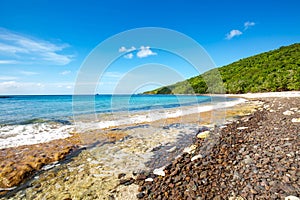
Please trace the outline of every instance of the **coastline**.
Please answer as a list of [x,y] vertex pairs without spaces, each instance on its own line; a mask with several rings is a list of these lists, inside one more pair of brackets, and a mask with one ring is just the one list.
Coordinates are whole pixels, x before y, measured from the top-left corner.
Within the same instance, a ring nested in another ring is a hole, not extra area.
[[[206,140],[198,138],[194,145],[194,150],[176,159],[169,165],[164,168],[164,174],[159,176],[151,174],[144,178],[152,177],[152,181],[138,180],[137,183],[139,186],[137,197],[139,199],[239,199],[297,199],[300,195],[299,164],[300,141],[299,136],[300,126],[300,111],[299,104],[300,100],[299,96],[288,95],[286,98],[286,92],[281,95],[277,94],[265,94],[259,99],[264,101],[264,105],[252,114],[244,117],[230,124],[223,128],[210,131],[211,137]],[[209,144],[214,144],[209,151],[205,147]],[[250,97],[257,99],[257,95],[251,95]],[[219,136],[216,141],[215,135]]]
[[[117,199],[121,199],[125,197],[131,199],[135,199],[138,192],[138,186],[132,183],[136,181],[137,177],[131,174],[133,171],[137,172],[150,169],[167,165],[160,157],[166,155],[165,153],[169,151],[167,162],[172,162],[177,156],[181,155],[184,148],[192,144],[198,129],[202,127],[206,127],[212,131],[212,115],[215,117],[224,115],[224,110],[219,109],[220,113],[210,111],[202,112],[199,116],[199,113],[192,113],[184,116],[176,116],[162,120],[137,124],[131,126],[125,125],[104,130],[91,132],[85,136],[80,135],[81,146],[84,146],[83,141],[87,144],[92,144],[97,148],[91,148],[91,150],[81,152],[79,156],[73,158],[71,163],[67,165],[56,166],[42,174],[37,179],[33,179],[33,186],[23,191],[18,192],[15,197],[22,199],[22,193],[28,195],[33,195],[30,197],[37,197],[45,194],[34,186],[42,184],[42,187],[48,188],[47,191],[53,191],[52,195],[57,196],[58,194],[53,187],[59,182],[61,187],[68,191],[73,190],[78,191],[74,195],[81,196],[80,191],[89,191],[89,194],[95,192],[97,198],[112,196]],[[255,107],[262,107],[260,101],[251,100],[243,103],[245,110],[241,104],[226,110],[227,114],[226,123],[231,123],[244,115],[248,115],[254,111]],[[74,186],[69,185],[72,183],[64,183],[69,186],[64,186],[62,180],[52,177],[54,170],[59,171],[59,174],[65,178],[81,176],[86,177],[81,181],[77,178],[73,179]],[[102,186],[97,186],[102,189],[102,193],[96,192],[97,187],[87,183],[95,181],[105,181]],[[114,163],[113,159],[117,159],[117,155],[126,160],[130,159],[133,163],[130,164],[126,163]],[[100,152],[112,153],[112,157],[108,155],[103,157],[99,156]],[[126,175],[119,181],[118,175],[126,172]],[[84,160],[89,165],[86,170],[82,165]],[[137,166],[137,162],[148,162],[148,165],[141,165]],[[97,141],[104,141],[108,142],[105,144],[97,144]],[[107,161],[114,165],[109,167],[110,163],[105,163],[102,159],[108,159]],[[111,152],[102,150],[107,146]],[[153,136],[145,140],[147,134]],[[85,185],[84,189],[77,184]],[[181,127],[177,123],[185,125]],[[147,133],[143,135],[137,132]],[[72,194],[64,196],[72,197]],[[186,144],[181,142],[186,140]],[[124,171],[124,167],[129,169]]]

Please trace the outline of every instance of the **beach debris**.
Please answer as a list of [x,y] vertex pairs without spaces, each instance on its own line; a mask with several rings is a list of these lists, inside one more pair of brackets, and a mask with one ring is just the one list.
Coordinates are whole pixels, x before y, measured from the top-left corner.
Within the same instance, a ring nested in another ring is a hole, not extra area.
[[154,169],[153,174],[161,176],[165,176],[165,172],[164,172],[163,168],[158,168],[160,169]]
[[190,154],[194,152],[196,150],[197,146],[195,145],[191,145],[191,146],[184,148],[183,152],[186,153]]
[[202,139],[204,139],[208,137],[210,133],[210,131],[204,131],[202,132],[201,132],[197,134],[197,138]]
[[292,121],[294,123],[300,123],[300,118],[293,118]]
[[284,200],[300,200],[300,198],[299,198],[295,196],[288,196],[284,198],[286,199]]
[[191,161],[193,161],[200,158],[203,158],[203,155],[199,154],[200,155],[193,156],[191,159]]
[[144,182],[153,182],[153,178],[148,178],[144,180],[146,181]]
[[248,127],[238,127],[237,130],[243,130],[248,129]]
[[294,114],[294,112],[289,110],[288,110],[284,112],[283,111],[283,115],[290,115]]

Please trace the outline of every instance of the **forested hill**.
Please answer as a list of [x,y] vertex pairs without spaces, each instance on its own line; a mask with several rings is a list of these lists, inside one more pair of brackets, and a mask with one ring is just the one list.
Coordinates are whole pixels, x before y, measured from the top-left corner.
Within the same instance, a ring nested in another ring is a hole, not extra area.
[[[268,92],[283,91],[300,90],[300,42],[289,46],[285,46],[278,49],[263,53],[243,59],[223,67],[218,68],[222,78],[226,93],[236,93],[259,92]],[[144,92],[147,94],[177,94],[200,93],[200,94],[209,93],[206,82],[203,80],[208,80],[204,77],[210,76],[213,70],[211,70],[201,75],[194,77],[182,82],[179,82],[170,86],[162,87],[152,91]]]

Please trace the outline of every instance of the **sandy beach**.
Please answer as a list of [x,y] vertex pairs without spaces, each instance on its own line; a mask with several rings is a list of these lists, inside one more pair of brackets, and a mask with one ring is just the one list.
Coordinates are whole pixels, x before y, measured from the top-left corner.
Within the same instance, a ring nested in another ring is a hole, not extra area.
[[[288,93],[270,93],[262,95],[247,94],[241,96],[250,100],[238,105],[224,109],[220,109],[216,112],[209,111],[174,117],[156,121],[137,124],[130,126],[126,125],[105,129],[91,131],[85,134],[74,134],[66,139],[54,140],[41,145],[28,145],[10,149],[1,149],[1,163],[3,167],[0,173],[3,198],[18,199],[129,199],[141,198],[146,199],[217,199],[240,198],[244,199],[263,198],[283,198],[290,195],[299,196],[299,168],[298,164],[299,142],[299,125],[300,109],[297,104],[300,100],[298,91]],[[216,124],[219,118],[223,118],[226,112],[226,120],[224,124]],[[29,160],[28,155],[34,155]]]

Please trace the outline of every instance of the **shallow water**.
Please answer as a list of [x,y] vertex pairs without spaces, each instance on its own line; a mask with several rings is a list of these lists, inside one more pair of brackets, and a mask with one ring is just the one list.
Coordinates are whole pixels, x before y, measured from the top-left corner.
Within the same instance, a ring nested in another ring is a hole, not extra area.
[[[12,120],[22,114],[22,119],[26,118],[27,124],[2,124],[0,127],[0,148],[15,147],[15,146],[35,144],[68,137],[75,132],[79,133],[97,129],[103,129],[121,126],[127,126],[158,121],[164,124],[164,119],[173,118],[195,113],[208,111],[220,108],[229,107],[242,102],[242,99],[230,99],[228,101],[221,97],[217,98],[205,97],[180,96],[178,97],[171,95],[156,96],[150,95],[136,95],[133,97],[128,96],[108,97],[100,97],[96,96],[96,104],[104,104],[108,99],[119,102],[118,106],[123,108],[126,101],[136,101],[127,105],[127,109],[134,109],[134,111],[130,110],[111,112],[98,112],[76,115],[73,118],[69,117],[64,118],[56,117],[60,113],[66,114],[73,111],[64,111],[67,108],[63,107],[71,104],[71,96],[36,96],[32,97],[25,96],[21,96],[2,99],[11,101],[11,103],[5,102],[11,106],[18,104],[23,104],[29,106],[36,103],[35,107],[27,107],[27,115],[16,109],[16,116],[5,118],[1,111],[0,120]],[[44,114],[50,118],[35,120],[31,119],[32,116],[36,117]],[[88,99],[92,96],[80,96],[80,105]],[[54,109],[53,113],[48,113],[46,104]],[[171,108],[158,109],[155,105],[161,105]],[[175,104],[174,101],[181,101],[181,104]],[[1,110],[4,106],[7,111],[5,104],[1,104]],[[62,111],[54,112],[62,107]],[[41,108],[35,110],[40,104]],[[115,106],[111,103],[111,108]],[[152,107],[148,107],[153,102]],[[209,98],[211,102],[207,102]],[[137,111],[138,108],[142,110]],[[101,98],[104,102],[100,101]],[[15,101],[21,101],[18,103]],[[44,111],[38,112],[44,109]]]

